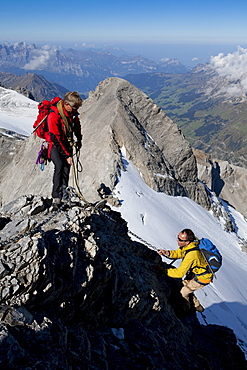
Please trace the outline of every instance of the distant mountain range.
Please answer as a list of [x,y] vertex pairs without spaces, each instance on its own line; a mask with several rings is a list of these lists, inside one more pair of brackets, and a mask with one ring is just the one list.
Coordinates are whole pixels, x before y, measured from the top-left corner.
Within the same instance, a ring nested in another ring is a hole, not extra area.
[[[14,89],[38,101],[51,98],[57,95],[62,97],[68,90],[78,90],[84,98],[90,90],[95,89],[99,82],[109,77],[122,77],[143,91],[156,102],[181,129],[189,142],[195,148],[211,154],[213,158],[217,158],[239,166],[247,167],[246,119],[247,98],[240,81],[220,76],[210,65],[199,65],[190,71],[176,59],[169,60],[159,63],[146,59],[140,56],[130,57],[120,51],[117,56],[105,50],[77,50],[71,49],[63,51],[51,46],[39,48],[33,44],[29,45],[22,43],[0,45],[0,84],[5,87]],[[234,97],[233,91],[238,92]]]
[[32,99],[39,102],[45,99],[51,100],[54,96],[58,96],[63,97],[68,90],[65,88],[55,83],[52,83],[46,80],[43,76],[28,72],[23,75],[17,75],[10,73],[4,72],[0,72],[0,82],[3,87],[15,90]]
[[[134,75],[134,74],[125,76],[126,81],[127,80],[143,91],[157,103],[167,114],[173,121],[177,123],[188,140],[194,148],[199,149],[211,154],[213,158],[221,159],[240,166],[247,167],[247,117],[246,115],[247,103],[246,93],[241,92],[239,81],[228,80],[220,76],[208,65],[202,65],[185,74],[172,74],[154,73]],[[238,94],[235,96],[228,92],[234,89],[238,89]]]
[[47,80],[65,87],[67,90],[76,90],[82,93],[87,93],[96,87],[99,82],[109,77],[122,77],[130,73],[135,74],[152,72],[173,73],[184,73],[189,70],[176,59],[169,59],[160,63],[144,58],[141,56],[114,55],[107,51],[77,50],[71,49],[63,51],[53,46],[45,46],[40,48],[33,44],[28,45],[24,42],[13,44],[7,43],[0,45],[0,71],[21,75],[27,72],[35,73],[44,76]]

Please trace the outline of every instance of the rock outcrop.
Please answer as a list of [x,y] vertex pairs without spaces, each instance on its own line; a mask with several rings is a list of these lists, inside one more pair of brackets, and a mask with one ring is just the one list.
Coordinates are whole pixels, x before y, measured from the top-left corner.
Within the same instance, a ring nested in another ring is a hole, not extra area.
[[8,130],[2,129],[0,129],[0,174],[4,168],[13,160],[13,158],[16,154],[21,144],[24,139],[20,136],[19,138],[11,135]]
[[21,197],[7,205],[1,210],[0,287],[0,330],[1,368],[8,369],[130,369],[246,369],[245,356],[236,344],[236,339],[231,329],[214,325],[200,325],[194,312],[180,312],[179,296],[176,292],[180,286],[164,275],[158,275],[152,267],[161,263],[161,257],[141,243],[131,241],[128,236],[126,224],[119,214],[106,207],[97,212],[91,208],[73,207],[66,211],[61,210],[51,214],[47,212],[50,200],[31,195]]
[[[187,196],[206,208],[210,209],[210,200],[204,186],[198,181],[196,161],[190,146],[174,122],[146,95],[126,81],[119,78],[109,78],[99,84],[95,91],[90,93],[89,98],[84,101],[80,114],[83,136],[83,145],[80,158],[83,170],[79,177],[79,184],[86,199],[91,202],[99,200],[99,191],[102,187],[113,190],[119,175],[119,169],[124,167],[122,162],[121,151],[124,148],[128,160],[132,161],[139,170],[146,183],[156,191],[161,191],[174,196]],[[21,194],[33,193],[45,196],[50,195],[53,165],[49,165],[49,170],[41,174],[35,163],[40,140],[30,137],[25,143],[12,162],[1,176],[2,185],[0,191],[3,204],[15,198]],[[10,185],[15,178],[15,186]]]
[[212,191],[219,197],[226,201],[243,215],[247,218],[247,205],[246,201],[247,183],[247,170],[244,168],[230,164],[229,162],[215,159],[210,155],[198,150],[193,150],[197,160],[198,172],[198,177],[202,182],[206,184],[208,188]]

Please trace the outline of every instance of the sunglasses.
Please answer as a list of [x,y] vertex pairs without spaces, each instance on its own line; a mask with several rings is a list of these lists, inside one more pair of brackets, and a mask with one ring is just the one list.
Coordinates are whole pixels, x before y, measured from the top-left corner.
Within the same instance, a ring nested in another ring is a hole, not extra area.
[[189,240],[184,240],[178,237],[177,236],[177,240],[181,242],[187,242]]
[[78,106],[73,104],[74,103],[67,102],[64,104],[68,104],[73,110],[77,110],[78,108]]
[[74,106],[69,103],[69,104],[73,110],[77,110],[79,108],[76,106]]

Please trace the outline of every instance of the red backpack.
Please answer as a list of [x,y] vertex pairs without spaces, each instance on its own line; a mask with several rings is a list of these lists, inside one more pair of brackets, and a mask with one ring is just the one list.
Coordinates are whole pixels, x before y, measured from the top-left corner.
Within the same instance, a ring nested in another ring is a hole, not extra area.
[[36,120],[33,125],[34,129],[32,133],[33,133],[42,139],[47,140],[48,132],[48,127],[47,118],[52,106],[54,106],[62,99],[58,97],[54,97],[51,101],[45,100],[38,104],[38,115]]

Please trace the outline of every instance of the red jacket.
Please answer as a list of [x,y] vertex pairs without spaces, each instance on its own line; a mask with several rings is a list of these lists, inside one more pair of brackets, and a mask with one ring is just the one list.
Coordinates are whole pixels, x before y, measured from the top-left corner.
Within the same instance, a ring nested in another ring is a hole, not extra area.
[[[53,144],[57,147],[61,153],[66,159],[72,155],[72,148],[66,135],[66,130],[65,125],[59,112],[56,106],[54,106],[48,116],[48,127],[49,131],[48,140],[49,142],[48,155],[50,158],[50,152]],[[78,142],[81,142],[82,138],[80,122],[78,116],[78,112],[74,113],[74,111],[70,113],[63,108],[64,113],[71,128],[76,137]]]

